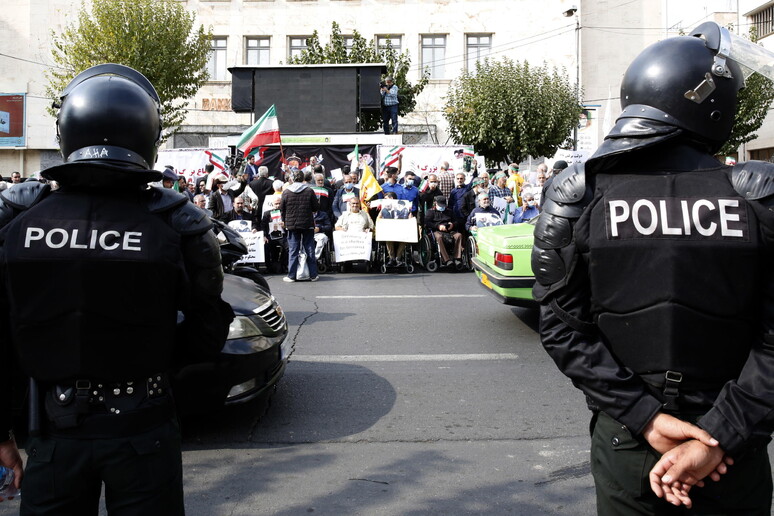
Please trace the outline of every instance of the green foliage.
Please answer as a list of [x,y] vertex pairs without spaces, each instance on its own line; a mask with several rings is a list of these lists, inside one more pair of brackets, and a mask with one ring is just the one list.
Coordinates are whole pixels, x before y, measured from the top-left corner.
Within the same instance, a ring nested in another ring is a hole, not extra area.
[[561,145],[571,145],[571,135],[582,109],[578,102],[575,88],[570,85],[565,74],[555,68],[549,69],[545,64],[539,67],[531,67],[528,62],[514,62],[506,58],[501,61],[487,59],[477,62],[475,72],[464,72],[450,87],[446,100],[444,115],[448,122],[451,136],[456,141],[474,146],[476,152],[484,156],[488,162],[520,162],[528,156],[552,156]]
[[48,83],[45,93],[53,100],[58,100],[58,95],[77,74],[94,65],[105,63],[116,63],[132,67],[145,75],[155,87],[160,97],[162,118],[166,138],[176,130],[186,117],[189,101],[209,77],[206,67],[210,50],[211,30],[194,25],[195,15],[187,11],[181,3],[174,0],[93,0],[90,11],[82,2],[76,23],[69,24],[61,34],[52,33],[53,47],[52,56],[58,67],[47,73]]
[[[759,73],[755,73],[746,79],[745,88],[738,95],[737,111],[731,133],[728,140],[720,150],[718,154],[724,156],[736,153],[740,145],[753,140],[758,136],[755,132],[761,127],[774,98],[774,83],[769,79]],[[748,38],[753,42],[757,42],[756,26],[751,26]]]
[[[386,62],[387,76],[393,77],[399,89],[399,116],[405,116],[416,108],[416,98],[423,90],[428,83],[429,72],[425,72],[417,83],[413,84],[408,80],[407,76],[411,66],[411,61],[407,52],[399,53],[392,46],[388,40],[386,50],[378,51],[375,39],[370,42],[360,35],[358,31],[354,30],[352,45],[348,55],[345,39],[342,35],[338,24],[333,22],[329,42],[323,47],[320,43],[317,31],[307,40],[307,49],[297,57],[288,60],[288,64],[327,64],[350,63],[373,63]],[[381,125],[381,113],[367,112],[360,112],[360,131],[376,131]],[[373,86],[378,89],[378,84]]]

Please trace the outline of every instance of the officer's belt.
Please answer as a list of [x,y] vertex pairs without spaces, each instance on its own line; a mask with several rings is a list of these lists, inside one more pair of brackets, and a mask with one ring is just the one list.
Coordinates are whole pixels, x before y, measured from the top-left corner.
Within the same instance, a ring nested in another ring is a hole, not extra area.
[[59,430],[81,427],[86,416],[91,417],[101,415],[109,417],[118,417],[128,412],[145,410],[145,406],[150,400],[169,396],[169,382],[165,374],[155,374],[139,380],[129,380],[121,382],[108,382],[101,380],[78,379],[73,382],[62,382],[48,387],[44,393],[46,413],[50,422]]

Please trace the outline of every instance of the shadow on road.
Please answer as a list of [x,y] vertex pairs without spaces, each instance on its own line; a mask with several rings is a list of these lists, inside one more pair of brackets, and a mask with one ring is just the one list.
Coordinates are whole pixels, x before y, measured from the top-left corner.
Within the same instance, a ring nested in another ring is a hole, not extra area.
[[[216,514],[293,516],[311,513],[318,515],[377,514],[427,515],[506,514],[532,515],[541,514],[589,514],[590,486],[574,482],[561,482],[555,485],[537,483],[524,478],[514,469],[509,480],[477,481],[467,478],[473,464],[443,450],[416,450],[381,465],[339,469],[336,465],[338,459],[336,451],[313,448],[286,447],[273,450],[251,450],[237,466],[231,465],[226,476],[207,486],[205,492],[190,488],[186,493],[188,501],[207,498],[207,514]],[[321,494],[318,489],[301,489],[293,496],[277,500],[275,490],[284,490],[288,479],[316,478],[319,470],[336,471],[324,481],[329,487]],[[187,471],[212,468],[212,463],[188,463]],[[451,484],[448,489],[433,489],[441,475]],[[263,505],[261,499],[273,499],[272,506]],[[227,497],[212,496],[215,493],[229,493]]]
[[291,359],[286,373],[273,397],[267,412],[265,403],[258,402],[207,416],[186,420],[184,427],[184,448],[213,449],[228,447],[244,447],[245,443],[260,445],[277,445],[339,440],[365,431],[390,412],[396,400],[396,391],[388,381],[368,368],[353,364],[308,362]]

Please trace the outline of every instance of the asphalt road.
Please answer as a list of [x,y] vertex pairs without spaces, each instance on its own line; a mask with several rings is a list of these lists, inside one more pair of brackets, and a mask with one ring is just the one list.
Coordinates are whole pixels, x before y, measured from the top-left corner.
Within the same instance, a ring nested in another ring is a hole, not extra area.
[[[322,275],[320,282],[284,284],[279,276],[268,277],[273,292],[287,314],[296,349],[267,413],[261,405],[244,406],[210,418],[184,422],[184,473],[188,516],[317,515],[386,515],[557,514],[579,516],[594,514],[594,492],[589,467],[588,413],[582,396],[556,368],[537,342],[537,311],[500,305],[479,286],[474,274],[420,273],[412,275],[342,274]],[[0,503],[0,515],[16,514],[18,502]]]
[[188,515],[278,515],[315,514],[333,515],[490,514],[593,514],[593,490],[588,461],[587,414],[582,397],[558,371],[540,347],[536,334],[537,312],[499,304],[479,287],[473,274],[419,273],[413,275],[325,274],[318,283],[283,283],[278,275],[268,279],[287,315],[296,348],[268,412],[258,420],[254,410],[238,410],[216,421],[188,423],[183,461]]

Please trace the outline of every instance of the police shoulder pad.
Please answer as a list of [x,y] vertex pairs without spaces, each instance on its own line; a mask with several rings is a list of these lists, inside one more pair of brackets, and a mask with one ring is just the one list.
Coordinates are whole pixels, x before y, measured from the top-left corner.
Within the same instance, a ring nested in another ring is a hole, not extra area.
[[555,176],[546,190],[545,196],[550,202],[544,203],[543,210],[556,215],[569,218],[575,218],[579,217],[592,198],[592,193],[586,182],[584,164],[574,164]]
[[50,186],[36,181],[29,181],[15,185],[11,188],[4,190],[0,195],[4,203],[17,210],[25,210],[32,207],[45,197],[50,191]]
[[774,194],[774,164],[768,162],[758,161],[748,161],[739,163],[732,168],[731,173],[731,181],[735,190],[747,200],[760,200],[768,197]]
[[213,225],[208,215],[202,210],[186,200],[186,203],[176,208],[170,212],[170,222],[173,228],[183,235],[193,235],[203,233],[210,229]]
[[150,187],[148,191],[148,207],[151,212],[158,213],[170,210],[185,203],[190,203],[188,198],[171,189],[155,187]]

